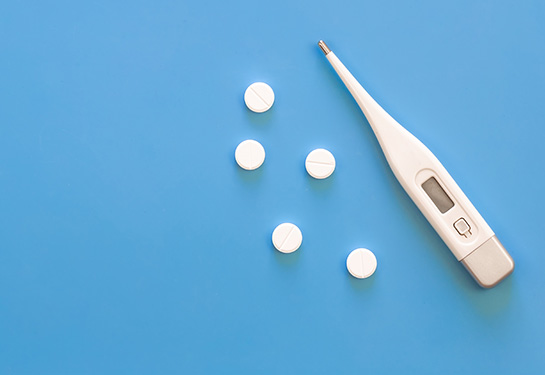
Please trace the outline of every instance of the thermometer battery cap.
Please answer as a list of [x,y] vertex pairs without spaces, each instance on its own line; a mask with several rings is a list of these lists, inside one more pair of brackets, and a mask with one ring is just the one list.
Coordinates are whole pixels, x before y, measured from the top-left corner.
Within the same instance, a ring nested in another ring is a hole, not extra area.
[[481,287],[486,288],[492,288],[514,271],[514,261],[495,235],[472,252],[461,260],[462,263]]

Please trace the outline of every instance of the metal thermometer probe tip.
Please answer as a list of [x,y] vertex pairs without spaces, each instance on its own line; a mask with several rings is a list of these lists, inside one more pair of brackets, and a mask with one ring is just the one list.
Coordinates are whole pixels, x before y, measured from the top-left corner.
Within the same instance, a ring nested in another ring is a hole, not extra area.
[[327,45],[323,40],[320,40],[318,43],[318,45],[325,55],[328,55],[331,51]]

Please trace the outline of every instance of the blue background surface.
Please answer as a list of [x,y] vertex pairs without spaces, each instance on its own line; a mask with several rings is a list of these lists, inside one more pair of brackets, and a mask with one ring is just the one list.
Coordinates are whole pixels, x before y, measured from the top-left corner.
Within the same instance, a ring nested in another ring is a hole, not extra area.
[[[0,374],[16,374],[393,373],[442,373],[545,374],[545,252],[543,248],[545,100],[545,7],[543,1],[429,1],[213,2],[182,1],[2,2],[0,12]],[[514,275],[492,290],[481,290],[454,258],[396,181],[365,119],[317,46],[318,39],[324,39],[380,104],[436,154],[491,225],[517,263]],[[347,254],[356,247],[372,248],[378,259],[378,271],[366,281],[351,278],[344,267]],[[317,146],[332,150],[338,165],[331,179],[313,181],[304,171],[304,157]],[[274,226],[285,221],[295,222],[304,233],[303,247],[289,256],[274,251],[270,238]],[[268,155],[264,165],[255,172],[242,171],[233,161],[236,144],[250,137],[261,141]],[[244,89],[255,80],[268,82],[276,92],[275,106],[265,114],[252,114],[243,104]]]

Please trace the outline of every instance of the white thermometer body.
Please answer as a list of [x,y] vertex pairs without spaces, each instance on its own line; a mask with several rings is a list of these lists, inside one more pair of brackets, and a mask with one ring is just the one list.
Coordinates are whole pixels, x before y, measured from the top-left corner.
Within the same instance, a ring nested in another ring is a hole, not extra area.
[[486,222],[433,153],[416,138],[396,121],[372,98],[328,47],[321,40],[319,46],[360,107],[371,126],[379,142],[389,164],[399,182],[455,256],[466,268],[482,287],[490,288],[496,285],[514,270],[514,262]]

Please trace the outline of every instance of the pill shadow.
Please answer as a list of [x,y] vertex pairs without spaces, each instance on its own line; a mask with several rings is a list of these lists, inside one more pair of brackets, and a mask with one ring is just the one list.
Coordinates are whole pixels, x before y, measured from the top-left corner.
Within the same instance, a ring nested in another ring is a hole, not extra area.
[[237,170],[238,175],[241,180],[246,183],[255,183],[262,179],[265,167],[265,163],[255,170],[245,170],[239,166],[238,166],[235,161],[234,165]]
[[[358,279],[349,274],[346,276],[349,278],[349,282],[353,290],[357,292],[361,292],[365,291],[370,290],[375,282],[375,275],[370,276],[369,278],[363,279]],[[345,269],[346,271],[346,267],[345,265]]]
[[261,113],[255,113],[247,109],[246,112],[246,117],[250,123],[261,126],[269,123],[272,121],[274,110],[274,105],[272,108],[265,112]]
[[376,275],[374,274],[369,277],[364,279],[360,279],[356,278],[349,273],[346,264],[346,260],[339,266],[346,275],[349,281],[348,281],[352,289],[356,292],[362,292],[370,290],[373,286],[375,282]]
[[270,247],[273,252],[274,252],[274,256],[277,262],[283,266],[291,267],[298,263],[303,246],[302,246],[297,250],[295,252],[286,254],[279,251],[271,244]]
[[329,191],[332,187],[334,183],[335,177],[335,173],[332,174],[332,175],[325,179],[316,179],[311,176],[307,173],[306,168],[303,166],[304,173],[307,175],[307,183],[311,190],[322,192],[327,191]]

